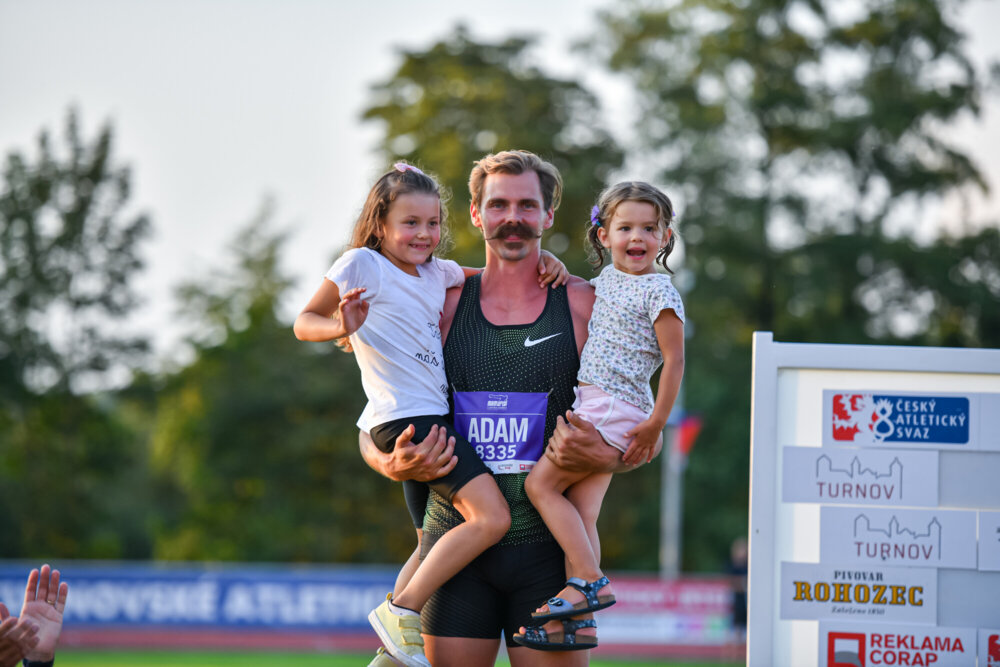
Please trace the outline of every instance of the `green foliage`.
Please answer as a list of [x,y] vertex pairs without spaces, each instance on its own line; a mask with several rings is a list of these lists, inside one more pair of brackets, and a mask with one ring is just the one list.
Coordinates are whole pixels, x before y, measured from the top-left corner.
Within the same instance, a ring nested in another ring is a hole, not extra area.
[[142,266],[137,247],[149,232],[149,219],[142,214],[123,221],[125,205],[130,193],[129,169],[115,167],[111,161],[112,131],[106,124],[89,146],[80,135],[76,113],[69,112],[66,125],[66,155],[59,155],[51,146],[48,131],[43,131],[38,140],[38,157],[33,161],[16,151],[7,155],[0,194],[0,399],[20,400],[26,392],[63,391],[79,388],[81,381],[91,388],[110,371],[132,367],[146,350],[145,339],[124,335],[113,326],[130,314],[138,302],[129,281]]
[[930,0],[898,0],[847,7],[834,1],[714,0],[710,2],[633,3],[603,13],[598,46],[611,69],[626,76],[635,86],[639,109],[637,131],[647,162],[661,166],[647,178],[664,181],[681,204],[680,229],[685,248],[686,309],[694,332],[687,345],[686,408],[705,415],[705,426],[689,464],[686,487],[685,564],[700,569],[719,569],[731,539],[747,529],[750,344],[753,330],[773,331],[777,341],[978,345],[994,340],[997,285],[996,249],[979,250],[980,241],[995,240],[992,232],[924,247],[912,241],[923,205],[960,186],[983,184],[969,157],[943,141],[934,130],[966,113],[978,114],[982,85],[962,50],[963,42],[948,13],[954,3]]
[[450,227],[455,241],[454,258],[467,265],[483,264],[482,237],[469,221],[468,176],[474,162],[490,152],[512,149],[530,150],[557,165],[564,179],[563,201],[546,244],[577,273],[589,275],[583,242],[589,210],[612,171],[621,165],[623,154],[603,128],[598,100],[576,82],[549,77],[531,63],[532,38],[512,37],[495,44],[474,41],[462,26],[455,27],[449,37],[422,51],[402,51],[402,63],[389,79],[373,86],[371,105],[364,111],[364,118],[381,120],[386,130],[379,146],[388,164],[399,156],[431,170],[453,195],[449,208]]
[[180,288],[182,320],[194,326],[194,361],[166,380],[158,399],[151,444],[153,473],[163,486],[162,515],[156,530],[154,557],[166,559],[325,562],[388,562],[404,560],[415,544],[399,486],[369,470],[358,453],[356,419],[365,401],[355,360],[329,345],[297,342],[288,323],[281,321],[275,312],[289,284],[278,264],[285,236],[269,229],[270,210],[266,206],[261,215],[239,234],[232,247],[236,266],[198,279]]
[[15,152],[7,155],[0,194],[0,481],[4,510],[0,519],[0,558],[33,557],[43,553],[58,557],[127,558],[148,555],[143,509],[149,506],[142,482],[145,469],[143,452],[109,396],[75,393],[107,381],[109,372],[122,373],[141,359],[146,347],[145,339],[123,335],[117,326],[137,304],[129,281],[142,265],[136,249],[150,227],[145,215],[122,220],[130,190],[128,170],[113,165],[111,126],[104,126],[90,144],[81,137],[75,113],[68,113],[65,155],[52,148],[47,131],[40,134],[36,160]]

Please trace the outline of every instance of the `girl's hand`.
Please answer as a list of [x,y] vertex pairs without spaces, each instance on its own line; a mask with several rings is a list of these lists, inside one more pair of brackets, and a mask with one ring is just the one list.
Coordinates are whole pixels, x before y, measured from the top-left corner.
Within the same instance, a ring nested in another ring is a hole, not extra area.
[[629,465],[636,465],[649,462],[653,459],[657,445],[662,435],[663,426],[664,425],[650,418],[641,422],[625,433],[625,436],[634,438],[621,459]]
[[338,316],[345,331],[348,336],[357,331],[363,324],[366,320],[369,308],[369,303],[361,298],[362,293],[367,290],[364,288],[355,288],[346,292],[342,297],[338,305]]
[[570,275],[564,263],[547,250],[542,250],[538,266],[539,280],[539,284],[540,288],[544,288],[549,283],[553,289],[567,282]]

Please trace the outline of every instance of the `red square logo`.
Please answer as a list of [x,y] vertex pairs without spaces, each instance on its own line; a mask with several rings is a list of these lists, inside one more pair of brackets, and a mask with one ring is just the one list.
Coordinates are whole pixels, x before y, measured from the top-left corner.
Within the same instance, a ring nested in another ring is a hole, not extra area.
[[827,667],[866,667],[866,635],[862,633],[830,632],[828,636],[828,648]]

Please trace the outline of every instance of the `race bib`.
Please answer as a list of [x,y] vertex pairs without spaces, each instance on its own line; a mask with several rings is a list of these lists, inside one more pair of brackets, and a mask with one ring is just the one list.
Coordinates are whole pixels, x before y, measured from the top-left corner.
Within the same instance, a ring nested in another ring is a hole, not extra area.
[[530,471],[541,456],[544,449],[544,433],[548,393],[496,392],[454,392],[454,426],[473,446],[477,453],[494,474],[506,474]]

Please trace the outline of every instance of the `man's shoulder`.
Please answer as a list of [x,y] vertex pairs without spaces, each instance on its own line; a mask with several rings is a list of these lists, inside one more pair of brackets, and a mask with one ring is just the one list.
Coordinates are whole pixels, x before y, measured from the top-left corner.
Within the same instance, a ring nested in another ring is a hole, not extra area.
[[567,293],[571,309],[574,316],[589,319],[592,311],[595,300],[595,294],[594,287],[586,280],[577,276],[571,275],[566,284]]

